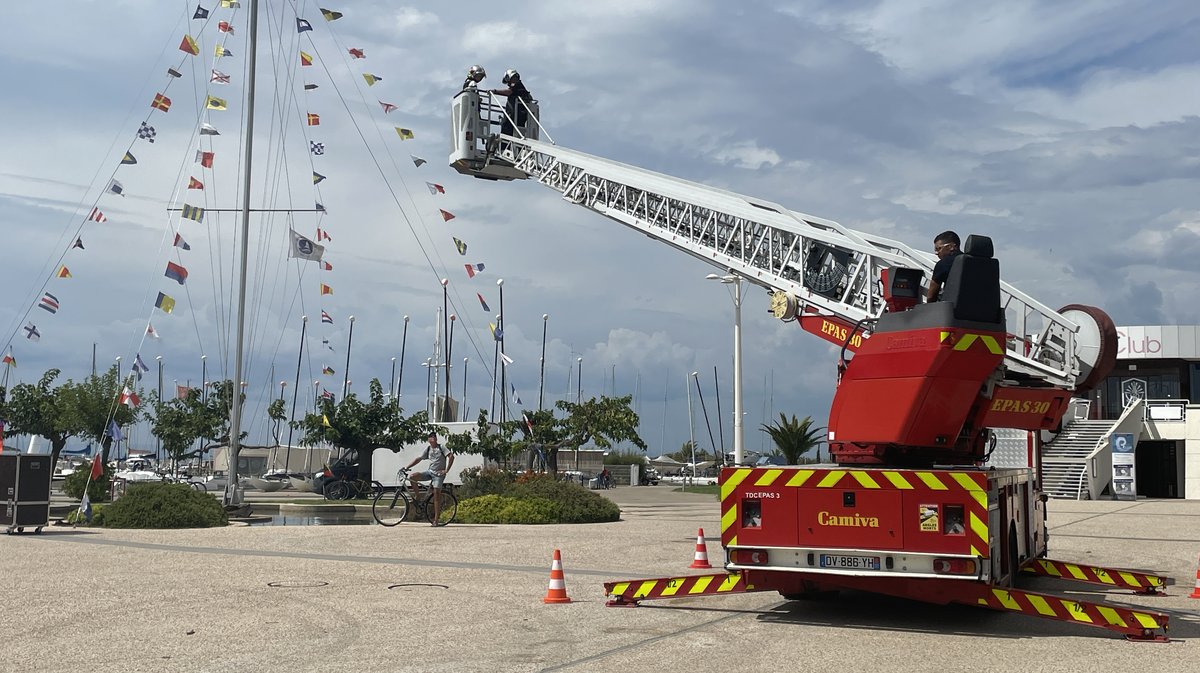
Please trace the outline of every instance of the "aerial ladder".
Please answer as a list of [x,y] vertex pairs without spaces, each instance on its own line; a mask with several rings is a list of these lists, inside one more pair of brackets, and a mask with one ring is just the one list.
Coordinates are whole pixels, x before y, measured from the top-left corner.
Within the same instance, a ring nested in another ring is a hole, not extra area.
[[1137,640],[1163,640],[1168,616],[1119,604],[1083,602],[1015,588],[1018,576],[1034,574],[1157,595],[1169,580],[1150,572],[1077,565],[1046,559],[1045,499],[1040,490],[1034,450],[1024,468],[983,469],[1000,427],[1026,430],[1033,447],[1040,432],[1057,429],[1073,394],[1085,392],[1105,378],[1116,359],[1116,329],[1099,308],[1072,304],[1056,311],[1001,280],[989,237],[968,235],[939,302],[923,303],[925,281],[937,260],[932,254],[775,203],[652,172],[556,145],[542,125],[537,101],[516,101],[526,109],[510,135],[497,133],[507,113],[487,92],[466,89],[452,100],[452,167],[462,174],[493,181],[536,180],[568,200],[767,290],[771,313],[839,346],[838,379],[827,430],[833,465],[790,467],[725,467],[721,473],[721,540],[726,560],[724,572],[697,576],[638,579],[605,584],[610,606],[628,606],[646,600],[771,590],[792,599],[850,588],[937,603],[962,603],[1107,628]]

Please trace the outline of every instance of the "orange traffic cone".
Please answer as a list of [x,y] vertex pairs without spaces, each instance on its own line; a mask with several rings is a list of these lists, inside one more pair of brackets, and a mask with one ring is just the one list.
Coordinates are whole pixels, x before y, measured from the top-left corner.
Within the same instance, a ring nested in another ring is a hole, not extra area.
[[549,583],[548,590],[543,600],[545,604],[569,603],[573,601],[567,595],[565,587],[565,578],[562,565],[560,549],[555,549],[554,551]]
[[1188,597],[1195,599],[1200,599],[1200,561],[1198,561],[1198,566],[1196,576],[1196,582],[1195,587],[1193,591]]
[[703,529],[699,528],[696,543],[694,559],[689,568],[707,569],[712,567],[709,562],[707,552]]

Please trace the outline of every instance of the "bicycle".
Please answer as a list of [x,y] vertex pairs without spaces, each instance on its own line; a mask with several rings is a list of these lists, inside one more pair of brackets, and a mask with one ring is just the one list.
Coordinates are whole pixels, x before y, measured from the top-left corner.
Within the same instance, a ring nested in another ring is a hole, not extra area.
[[432,488],[427,489],[424,498],[418,499],[410,493],[408,479],[409,469],[401,468],[397,473],[400,485],[389,491],[381,491],[376,494],[372,506],[372,514],[377,523],[384,526],[392,527],[408,519],[411,511],[416,519],[428,521],[438,526],[444,526],[454,521],[457,512],[458,500],[454,493],[450,484],[443,484],[441,491],[439,516],[436,522],[432,521],[433,507],[432,498],[434,492]]
[[384,492],[384,487],[380,482],[361,479],[362,478],[351,480],[343,478],[328,482],[324,487],[325,499],[332,500],[367,499],[376,496]]

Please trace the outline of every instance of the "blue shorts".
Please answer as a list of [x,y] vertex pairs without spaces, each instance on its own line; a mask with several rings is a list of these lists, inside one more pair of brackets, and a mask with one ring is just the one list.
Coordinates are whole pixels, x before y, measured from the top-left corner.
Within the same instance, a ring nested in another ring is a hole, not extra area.
[[426,470],[413,475],[414,478],[419,481],[431,481],[431,488],[441,488],[445,479],[445,475],[435,475],[431,470]]

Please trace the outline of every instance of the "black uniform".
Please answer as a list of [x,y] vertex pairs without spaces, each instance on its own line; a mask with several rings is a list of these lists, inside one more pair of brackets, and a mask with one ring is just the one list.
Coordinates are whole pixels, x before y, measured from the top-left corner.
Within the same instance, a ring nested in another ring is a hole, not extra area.
[[942,258],[936,263],[932,273],[932,280],[940,284],[939,300],[945,291],[947,282],[954,259],[959,255],[963,254],[961,250],[956,250]]
[[[513,121],[519,127],[524,128],[527,122],[528,114],[527,105],[532,102],[532,96],[523,83],[518,79],[510,81],[508,85],[510,93],[507,97],[505,106],[506,118],[502,123],[501,133],[505,135],[514,135]],[[524,101],[523,105],[518,100]]]

